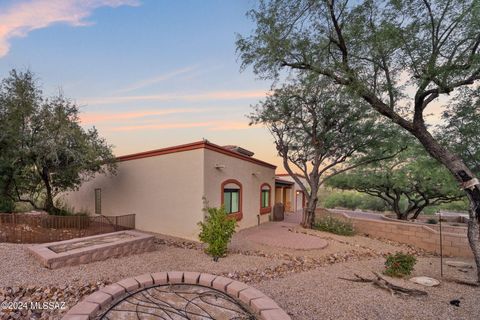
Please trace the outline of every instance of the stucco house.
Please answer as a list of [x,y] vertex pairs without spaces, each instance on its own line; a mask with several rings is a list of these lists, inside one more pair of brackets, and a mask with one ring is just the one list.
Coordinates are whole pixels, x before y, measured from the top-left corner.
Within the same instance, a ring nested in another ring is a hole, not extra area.
[[170,235],[198,241],[199,228],[197,222],[203,221],[205,201],[212,207],[224,205],[226,209],[238,222],[239,229],[247,228],[269,221],[269,216],[272,210],[276,166],[254,158],[252,152],[237,146],[220,146],[205,140],[188,144],[122,156],[118,157],[118,170],[116,176],[99,175],[83,184],[78,191],[69,192],[64,195],[64,201],[77,210],[87,211],[92,214],[113,215],[136,213],[136,229]]
[[[287,174],[276,174],[275,185],[275,203],[283,203],[285,207],[285,212],[296,212],[303,209],[306,205],[306,196],[298,183],[297,183],[292,176],[286,173]],[[301,180],[304,185],[308,185],[307,184],[303,175],[295,175]]]

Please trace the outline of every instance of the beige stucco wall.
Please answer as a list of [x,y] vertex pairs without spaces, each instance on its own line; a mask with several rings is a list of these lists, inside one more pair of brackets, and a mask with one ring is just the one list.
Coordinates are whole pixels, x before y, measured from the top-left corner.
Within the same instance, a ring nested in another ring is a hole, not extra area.
[[[302,191],[302,190],[299,184],[295,181],[293,177],[289,176],[285,176],[281,175],[283,176],[278,176],[279,179],[292,182],[294,183],[291,188],[292,189],[287,189],[287,202],[289,202],[292,211],[299,210],[303,209],[302,204],[302,199],[301,195],[297,195],[297,191]],[[305,179],[306,178],[300,177],[299,178],[308,189],[308,184]],[[281,203],[280,193],[281,195],[280,190],[278,190],[276,195],[276,199],[278,197]]]
[[199,229],[197,223],[203,219],[203,203],[202,199],[204,183],[204,148],[190,151],[174,153],[158,156],[119,162],[117,175],[112,177],[101,175],[83,185],[79,191],[66,194],[63,198],[77,210],[87,210],[93,214],[94,210],[94,188],[101,188],[102,198],[102,214],[107,215],[136,214],[136,229],[170,235],[194,240],[198,240]]
[[[260,192],[262,183],[267,183],[272,187],[270,201],[273,207],[274,189],[275,169],[271,168],[206,149],[205,151],[204,172],[205,176],[204,183],[204,194],[208,202],[210,207],[217,207],[221,205],[221,195],[222,193],[221,186],[224,181],[230,179],[238,180],[242,185],[242,205],[243,217],[238,223],[238,230],[258,225],[258,220],[257,216],[260,216],[260,223],[269,221],[269,214],[260,215]],[[226,167],[219,169],[214,167],[218,164]]]

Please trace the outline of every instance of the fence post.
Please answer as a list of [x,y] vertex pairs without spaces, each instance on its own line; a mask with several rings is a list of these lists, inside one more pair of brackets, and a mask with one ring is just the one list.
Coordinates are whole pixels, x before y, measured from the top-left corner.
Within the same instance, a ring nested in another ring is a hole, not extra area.
[[115,216],[115,231],[118,231],[118,216]]
[[16,217],[15,213],[11,213],[13,214],[12,218],[13,230],[13,242],[16,242],[17,232]]
[[440,244],[440,266],[441,276],[443,279],[443,247],[442,230],[442,215],[440,211],[439,213],[439,226]]

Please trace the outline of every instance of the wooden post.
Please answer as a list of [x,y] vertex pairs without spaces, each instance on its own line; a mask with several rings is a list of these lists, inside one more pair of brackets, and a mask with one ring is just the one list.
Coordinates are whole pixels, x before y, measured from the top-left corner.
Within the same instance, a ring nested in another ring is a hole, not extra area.
[[441,276],[443,279],[443,248],[442,231],[442,219],[441,212],[439,212],[439,225],[440,243],[440,266]]

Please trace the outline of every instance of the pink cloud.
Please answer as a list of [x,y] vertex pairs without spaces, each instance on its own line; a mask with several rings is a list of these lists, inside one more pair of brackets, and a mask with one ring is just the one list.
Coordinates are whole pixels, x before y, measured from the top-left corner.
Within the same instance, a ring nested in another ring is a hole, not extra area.
[[85,20],[96,9],[100,7],[116,7],[125,5],[132,6],[140,5],[138,0],[31,0],[29,1],[17,1],[9,7],[5,8],[1,8],[0,19],[0,57],[6,56],[10,48],[10,40],[15,37],[25,37],[30,32],[37,29],[45,28],[56,23],[62,23],[77,27],[92,24]]
[[243,130],[247,129],[251,127],[247,121],[229,121],[225,122],[224,121],[220,122],[217,122],[208,129],[211,131],[222,131],[239,130]]
[[269,92],[262,90],[246,90],[242,91],[238,90],[232,90],[228,91],[218,91],[195,94],[173,94],[147,95],[125,96],[103,97],[79,99],[82,104],[97,105],[112,104],[129,102],[152,101],[170,101],[174,100],[187,101],[223,100],[234,100],[254,98],[261,98],[266,96]]
[[191,123],[170,123],[152,124],[148,124],[128,126],[121,126],[115,127],[110,129],[110,131],[138,131],[153,130],[172,129],[189,128],[202,127],[206,127],[210,125],[210,122],[193,122]]
[[135,112],[111,113],[87,112],[80,115],[80,121],[84,124],[95,124],[101,122],[108,122],[122,120],[127,120],[147,117],[154,116],[189,113],[204,112],[206,109],[183,108],[185,109],[178,108],[176,109],[152,110],[137,111]]
[[118,132],[119,131],[141,131],[160,130],[173,129],[196,128],[204,128],[210,131],[220,131],[243,130],[249,128],[248,122],[234,121],[205,121],[203,122],[188,122],[168,123],[146,124],[124,126],[120,126],[112,127],[106,130]]

